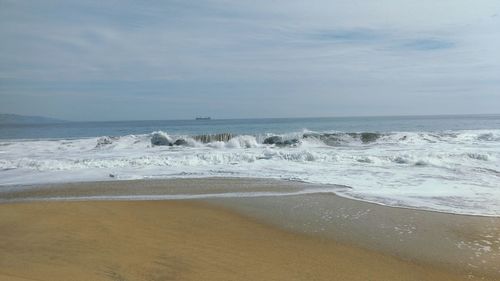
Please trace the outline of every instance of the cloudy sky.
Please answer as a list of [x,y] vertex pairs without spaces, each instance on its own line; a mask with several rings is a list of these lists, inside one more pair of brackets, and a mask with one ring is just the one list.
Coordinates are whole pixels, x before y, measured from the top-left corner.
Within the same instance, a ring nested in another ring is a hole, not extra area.
[[285,0],[230,1],[226,0],[174,1],[37,1],[0,0],[0,112],[47,116],[71,120],[190,119],[200,114],[220,118],[285,117],[486,113],[500,113],[500,0],[387,0],[383,1],[331,0],[305,1]]

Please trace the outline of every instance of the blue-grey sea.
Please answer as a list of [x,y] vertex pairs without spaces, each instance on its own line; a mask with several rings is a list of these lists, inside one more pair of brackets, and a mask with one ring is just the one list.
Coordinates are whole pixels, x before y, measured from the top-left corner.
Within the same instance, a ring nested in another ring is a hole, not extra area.
[[168,120],[96,122],[70,122],[51,124],[0,125],[0,139],[46,139],[65,138],[69,139],[102,136],[120,136],[132,134],[145,134],[159,130],[181,135],[194,135],[224,133],[243,134],[284,133],[300,131],[305,129],[315,131],[368,132],[417,131],[473,130],[480,129],[500,129],[500,115],[449,115],[447,116],[393,116],[371,117],[343,117],[321,118],[285,118],[198,120]]

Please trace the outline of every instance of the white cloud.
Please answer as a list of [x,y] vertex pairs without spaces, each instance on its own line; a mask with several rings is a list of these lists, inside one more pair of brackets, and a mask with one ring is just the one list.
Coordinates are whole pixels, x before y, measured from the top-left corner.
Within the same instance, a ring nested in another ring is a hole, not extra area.
[[[179,90],[169,92],[168,83],[155,90],[173,95],[190,95],[198,86],[210,84],[205,90],[214,98],[229,85],[254,85],[262,92],[256,93],[241,91],[240,98],[286,93],[300,100],[299,90],[318,104],[345,99],[346,113],[355,115],[364,95],[379,97],[379,104],[397,104],[405,94],[410,99],[423,93],[456,92],[459,99],[464,95],[478,95],[499,102],[500,69],[500,22],[498,1],[381,1],[223,1],[207,0],[196,3],[181,1],[130,2],[126,1],[4,1],[0,2],[0,80],[9,87],[0,87],[0,97],[28,91],[22,84],[33,85],[32,91],[41,91],[37,82],[52,83],[52,91],[61,91],[59,83],[73,83],[76,93],[83,84],[99,81],[135,81],[143,83],[162,81],[193,83]],[[106,91],[107,95],[126,95],[127,89],[108,86],[94,91]],[[436,113],[440,109],[431,107],[421,111]],[[358,96],[357,100],[343,98],[346,94]],[[145,94],[136,89],[132,94]],[[12,101],[8,106],[20,106]],[[491,110],[478,108],[477,112]]]

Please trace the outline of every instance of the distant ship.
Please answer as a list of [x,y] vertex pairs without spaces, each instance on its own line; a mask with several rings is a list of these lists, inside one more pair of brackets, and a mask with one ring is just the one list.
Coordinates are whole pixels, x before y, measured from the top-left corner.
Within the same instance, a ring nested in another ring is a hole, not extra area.
[[211,120],[211,117],[196,117],[195,120]]

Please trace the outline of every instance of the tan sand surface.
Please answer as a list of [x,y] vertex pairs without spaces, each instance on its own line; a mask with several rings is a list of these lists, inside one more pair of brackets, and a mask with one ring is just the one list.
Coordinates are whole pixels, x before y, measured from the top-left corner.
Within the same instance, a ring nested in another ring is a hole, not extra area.
[[222,208],[198,202],[182,201],[86,201],[82,202],[41,202],[0,204],[0,280],[385,280],[467,280],[462,277],[431,267],[400,260],[390,256],[317,237],[287,232]]

